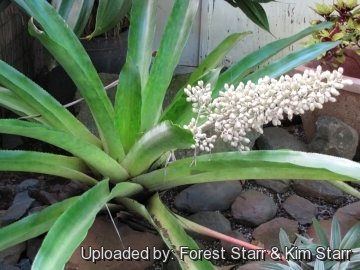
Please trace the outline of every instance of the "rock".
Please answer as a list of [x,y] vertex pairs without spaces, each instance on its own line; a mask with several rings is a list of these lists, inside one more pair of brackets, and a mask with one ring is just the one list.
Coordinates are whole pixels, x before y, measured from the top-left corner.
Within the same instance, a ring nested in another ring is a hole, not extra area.
[[265,249],[270,249],[275,246],[280,248],[279,233],[281,227],[285,231],[289,238],[290,242],[293,242],[296,238],[296,234],[298,231],[298,223],[295,221],[279,217],[281,218],[276,218],[259,226],[254,230],[253,234],[253,238],[254,238],[264,244]]
[[24,191],[17,194],[16,195],[13,202],[12,206],[7,210],[6,214],[3,218],[2,222],[2,226],[5,226],[10,224],[18,220],[23,216],[24,216],[27,210],[34,204],[35,200],[35,199],[29,197],[28,192],[29,191]]
[[[224,217],[221,213],[218,212],[204,211],[192,215],[186,218],[189,219],[189,220],[213,230],[217,231],[217,232],[225,234],[231,231],[230,221]],[[214,238],[194,232],[190,231],[187,231],[188,234],[194,238],[201,240],[209,241],[213,241],[215,239]]]
[[317,216],[318,212],[317,207],[309,201],[305,199],[294,194],[294,195],[289,196],[285,201],[282,206],[286,211],[288,213],[296,220],[301,224],[303,225],[305,224],[312,223],[312,218]]
[[29,259],[23,259],[16,265],[19,266],[21,270],[31,270],[31,264]]
[[356,151],[359,139],[359,135],[355,129],[349,126],[343,122],[334,117],[322,116],[317,119],[316,125],[316,130],[313,138],[309,144],[311,151],[324,154],[351,159],[355,156]]
[[308,148],[306,144],[296,138],[284,129],[276,127],[269,127],[264,129],[264,133],[256,140],[256,144],[259,150],[268,150],[287,149],[291,149],[291,150],[307,152]]
[[163,104],[163,109],[166,109],[168,105],[170,105],[177,93],[180,91],[184,92],[184,88],[188,85],[186,85],[192,73],[188,73],[186,74],[180,74],[174,75],[172,79],[166,92]]
[[57,203],[61,200],[59,198],[50,193],[43,190],[41,190],[39,194],[39,199],[43,204],[48,205],[52,205]]
[[5,210],[0,210],[0,224],[2,224],[2,220],[4,216],[5,216],[7,211]]
[[277,207],[272,199],[268,196],[264,194],[257,191],[252,190],[248,190],[239,195],[231,206],[231,210],[234,220],[239,223],[244,225],[251,226],[257,226],[275,217],[277,211]]
[[5,149],[13,149],[23,144],[23,140],[22,140],[21,136],[14,135],[10,134],[1,134],[2,136],[2,148]]
[[[224,248],[225,252],[225,256],[227,259],[231,259],[232,252],[232,248],[237,245],[235,245],[224,240],[220,240],[220,249],[223,248]],[[249,240],[241,233],[237,231],[231,231],[227,233],[226,234],[226,235],[248,243],[249,243]]]
[[40,188],[40,182],[36,179],[27,179],[20,183],[16,188],[16,192],[20,192],[26,190],[35,190],[39,188]]
[[5,265],[0,269],[5,270],[22,270],[18,267],[13,265]]
[[35,206],[37,207],[32,207],[32,208],[28,210],[28,215],[34,214],[39,212],[46,208],[48,206]]
[[26,248],[26,246],[25,242],[21,242],[21,243],[15,245],[8,248],[4,250],[0,251],[0,263],[1,261],[3,265],[15,265],[17,264],[22,253]]
[[223,211],[228,210],[238,194],[242,193],[242,187],[239,181],[224,181],[220,182],[215,182],[196,184],[189,187],[184,190],[179,194],[175,197],[174,204],[177,209],[191,213],[195,213],[201,211],[217,211],[215,210]]
[[103,247],[104,250],[123,250],[122,245],[111,221],[104,216],[96,218],[85,239],[75,251],[65,267],[66,270],[85,269],[89,270],[106,269],[112,270],[121,269],[128,269],[130,270],[145,269],[154,263],[154,257],[152,251],[154,246],[158,250],[164,250],[164,244],[160,236],[155,235],[151,233],[134,231],[124,224],[118,224],[117,226],[125,249],[131,248],[131,250],[136,250],[140,252],[149,247],[149,260],[108,260],[101,260],[96,262],[96,264],[91,261],[87,261],[82,258],[82,253],[86,259],[89,255],[89,250],[99,250]]
[[[81,102],[76,105],[75,109],[77,113],[77,119],[83,123],[94,135],[99,136],[97,128],[90,110],[86,102]],[[99,73],[99,76],[104,86],[105,86],[117,80],[118,80],[119,76],[118,74]],[[116,92],[117,87],[115,86],[107,90],[108,97],[109,97],[112,103],[114,103]],[[78,99],[82,97],[79,91],[77,91],[76,94],[76,99]]]
[[265,180],[255,180],[256,184],[273,190],[279,193],[284,193],[289,190],[290,186],[290,180],[285,179],[273,180],[269,180],[263,179]]
[[27,243],[27,247],[26,254],[29,259],[33,262],[38,251],[42,244],[43,240],[42,238],[31,238],[33,239],[29,239],[26,243]]
[[340,208],[336,211],[334,215],[337,219],[339,223],[341,230],[342,234],[346,234],[360,219],[360,201],[359,201]]
[[343,192],[326,181],[310,180],[295,180],[294,183],[294,191],[298,194],[302,196],[308,196],[317,199],[322,199],[328,202],[333,203],[337,203],[337,202],[342,200],[343,196]]
[[[330,240],[332,220],[319,220],[318,222],[323,229],[327,238],[328,239]],[[306,234],[310,237],[308,238],[312,238],[314,243],[320,243],[320,241],[317,235],[314,224],[312,224],[308,229],[306,232]],[[343,238],[343,233],[342,236]]]

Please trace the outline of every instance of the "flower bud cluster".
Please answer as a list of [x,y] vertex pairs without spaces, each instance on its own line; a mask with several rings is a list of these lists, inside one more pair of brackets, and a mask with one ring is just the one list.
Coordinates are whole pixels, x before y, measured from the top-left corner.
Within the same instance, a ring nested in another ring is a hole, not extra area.
[[[331,72],[327,71],[323,72],[320,66],[315,71],[311,70],[307,70],[302,74],[295,74],[292,78],[287,75],[281,76],[279,80],[271,79],[267,77],[259,79],[257,85],[248,80],[246,85],[241,83],[236,87],[225,84],[224,91],[219,91],[219,96],[213,100],[211,98],[211,85],[207,84],[204,88],[204,84],[201,80],[196,87],[187,86],[184,90],[188,97],[186,100],[193,103],[193,112],[197,114],[197,119],[193,118],[189,125],[183,127],[192,131],[196,142],[191,148],[198,148],[203,151],[210,151],[217,137],[215,136],[208,138],[204,131],[214,125],[214,130],[219,133],[221,138],[240,150],[250,150],[247,145],[250,141],[245,137],[246,133],[253,129],[260,133],[263,133],[262,126],[270,121],[274,125],[280,125],[285,112],[291,121],[293,115],[303,114],[307,109],[312,111],[316,108],[321,109],[325,102],[336,102],[335,96],[339,95],[337,89],[341,89],[345,86],[353,83],[349,80],[342,79],[343,68]],[[205,124],[198,126],[200,119],[206,119]]]

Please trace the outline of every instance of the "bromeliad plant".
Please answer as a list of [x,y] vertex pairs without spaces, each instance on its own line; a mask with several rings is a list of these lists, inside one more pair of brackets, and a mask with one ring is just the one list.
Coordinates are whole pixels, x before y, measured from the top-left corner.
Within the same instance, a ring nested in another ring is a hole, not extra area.
[[[322,101],[331,100],[327,93],[336,94],[336,89],[347,82],[342,80],[341,74],[311,74],[296,77],[290,84],[287,76],[276,82],[266,78],[257,85],[250,83],[245,86],[240,82],[256,81],[263,77],[276,78],[297,66],[336,46],[338,43],[317,44],[293,53],[261,69],[256,68],[282,49],[315,31],[329,27],[327,23],[310,27],[291,37],[276,41],[247,56],[220,75],[220,68],[215,68],[229,50],[249,33],[232,34],[219,44],[192,74],[185,91],[180,91],[169,106],[162,112],[163,98],[190,32],[199,0],[177,0],[169,17],[157,54],[149,72],[157,6],[157,0],[142,1],[134,0],[132,5],[127,60],[119,76],[115,105],[111,103],[95,70],[77,37],[54,8],[45,1],[15,0],[19,5],[30,14],[29,32],[39,40],[64,68],[73,80],[89,106],[100,134],[99,138],[95,136],[66,109],[39,86],[4,62],[0,61],[0,82],[4,87],[0,88],[0,104],[22,116],[41,115],[24,121],[16,119],[0,119],[0,132],[25,136],[41,140],[68,151],[73,157],[27,151],[0,151],[0,171],[26,171],[57,175],[87,184],[91,188],[80,196],[62,201],[0,230],[0,250],[49,231],[33,263],[33,269],[61,269],[84,238],[96,215],[108,202],[117,204],[146,218],[158,231],[167,245],[176,252],[180,246],[187,246],[191,249],[198,249],[197,245],[185,232],[183,227],[191,228],[218,237],[222,235],[192,223],[171,213],[162,203],[157,192],[180,185],[215,181],[247,179],[282,179],[287,178],[325,180],[360,198],[359,193],[343,182],[360,180],[360,165],[348,160],[323,155],[290,151],[263,151],[208,154],[196,157],[196,166],[191,158],[166,163],[171,151],[203,145],[204,151],[212,144],[201,135],[204,129],[203,125],[215,125],[222,133],[222,137],[232,142],[241,141],[243,134],[237,129],[232,129],[231,124],[238,128],[237,119],[248,122],[245,132],[252,128],[259,128],[255,121],[260,121],[262,111],[270,110],[262,121],[280,120],[280,108],[290,115],[309,108],[321,107]],[[199,109],[198,105],[193,105],[188,102],[204,101],[192,97],[204,86],[207,94],[219,102],[205,108],[209,111],[206,122],[199,110],[195,120],[192,108]],[[187,257],[180,262],[183,269],[215,269],[208,260],[194,261]],[[310,99],[301,108],[295,104],[302,101],[293,98],[293,91]],[[267,96],[267,104],[251,105],[248,95],[255,101]],[[149,196],[143,205],[133,198]],[[224,84],[241,84],[236,90]],[[318,90],[315,95],[311,93],[310,84]],[[235,107],[231,109],[223,99]]]
[[355,270],[360,268],[360,222],[353,226],[346,234],[342,240],[341,237],[341,232],[339,224],[335,216],[333,218],[331,227],[330,240],[326,235],[323,229],[317,220],[313,217],[313,224],[320,243],[314,243],[313,240],[306,235],[304,236],[298,235],[298,236],[294,244],[291,244],[288,237],[283,229],[280,229],[279,238],[280,238],[281,250],[289,260],[289,266],[281,264],[265,264],[261,265],[266,269],[281,270],[299,270],[306,269],[310,270],[314,269],[333,270],[341,269],[348,270]]

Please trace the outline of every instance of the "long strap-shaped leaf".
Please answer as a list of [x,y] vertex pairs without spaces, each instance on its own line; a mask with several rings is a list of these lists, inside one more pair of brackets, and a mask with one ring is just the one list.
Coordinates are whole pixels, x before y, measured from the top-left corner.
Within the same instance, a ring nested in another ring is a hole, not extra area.
[[133,183],[119,183],[110,193],[108,179],[105,179],[79,197],[79,199],[70,206],[58,219],[48,233],[33,263],[33,269],[45,270],[52,269],[62,269],[71,256],[74,251],[84,239],[98,212],[102,208],[105,203],[114,197],[127,197],[140,191],[141,191],[142,187]]
[[[183,269],[216,269],[209,260],[205,259],[201,255],[196,259],[191,259],[189,255],[185,255],[186,251],[190,252],[192,250],[198,250],[199,248],[195,241],[190,237],[186,233],[182,227],[179,223],[177,219],[173,214],[161,201],[158,194],[156,192],[150,199],[146,207],[151,217],[164,241],[171,250],[178,260],[179,263]],[[181,251],[181,248],[185,248],[185,249]]]
[[[12,111],[18,115],[20,116],[39,115],[39,112],[35,109],[27,104],[24,100],[21,99],[15,94],[6,88],[0,87],[0,105],[5,108]],[[51,125],[44,117],[39,116],[39,117],[30,118],[28,119],[29,121],[38,122],[48,126],[52,126]]]
[[45,126],[19,120],[7,119],[0,119],[0,133],[14,134],[28,137],[40,140],[49,143],[65,150],[82,159],[98,171],[104,176],[109,177],[114,184],[120,181],[124,181],[128,176],[127,172],[112,158],[100,149],[68,133]]
[[[225,83],[230,84],[237,84],[244,80],[246,82],[251,78],[256,83],[258,77],[271,76],[267,73],[275,74],[279,76],[299,65],[317,57],[321,53],[337,45],[337,43],[323,43],[314,47],[310,47],[306,50],[304,55],[298,52],[295,52],[291,54],[285,59],[278,60],[275,67],[271,65],[261,69],[257,72],[258,76],[253,75],[244,79],[248,73],[252,71],[271,57],[288,46],[300,39],[319,29],[322,29],[331,25],[331,23],[325,23],[314,27],[310,27],[291,37],[279,40],[271,43],[245,57],[235,64],[222,74],[221,74],[213,91],[212,96],[214,97],[218,96],[219,91],[223,89]],[[183,93],[183,97],[176,99],[164,113],[161,120],[170,120],[180,125],[188,124],[194,115],[191,111],[191,104],[185,101],[186,97]]]
[[90,15],[94,5],[94,0],[81,1],[77,0],[51,0],[51,4],[55,9],[64,19],[72,30],[73,30],[78,38],[83,32],[89,20]]
[[73,197],[45,208],[45,209],[40,212],[33,214],[18,221],[1,229],[0,230],[0,251],[19,243],[38,236],[48,231],[61,214],[79,198],[77,197]]
[[90,227],[94,221],[96,215],[101,208],[107,201],[110,193],[108,180],[103,180],[86,192],[61,215],[48,233],[32,265],[33,269],[43,270],[54,269],[63,269],[65,264],[70,258],[75,249],[85,237]]
[[266,13],[262,7],[257,1],[249,0],[224,0],[230,4],[235,7],[239,7],[249,19],[261,28],[270,33],[270,29],[269,24]]
[[139,70],[138,68],[130,56],[128,56],[127,61],[121,71],[119,78],[120,83],[118,84],[115,102],[115,126],[122,141],[125,153],[128,153],[129,150],[133,145],[140,134],[141,126],[141,84]]
[[93,32],[85,38],[90,39],[107,31],[114,27],[117,23],[118,24],[130,9],[132,4],[132,0],[103,0],[99,1],[99,5],[97,10],[95,28]]
[[169,120],[175,123],[179,123],[183,117],[186,121],[192,117],[192,113],[191,106],[193,105],[186,101],[187,96],[185,94],[183,90],[189,84],[193,85],[198,83],[196,81],[202,80],[206,83],[210,83],[214,89],[217,83],[218,76],[217,74],[216,80],[207,80],[210,78],[202,78],[207,72],[211,72],[211,70],[215,69],[225,56],[238,42],[252,32],[245,32],[243,33],[237,33],[230,35],[226,38],[210,53],[193,73],[184,87],[182,87],[174,98],[172,102],[164,111],[161,117],[160,121]]
[[133,182],[138,183],[151,190],[161,190],[184,184],[218,181],[224,180],[247,179],[290,179],[327,180],[332,180],[349,181],[360,180],[360,164],[345,159],[319,154],[280,150],[275,151],[261,151],[241,152],[221,153],[204,155],[196,157],[196,165],[191,163],[194,162],[193,158],[189,158],[173,162],[165,168],[133,178]]
[[138,175],[150,167],[151,164],[165,152],[170,150],[190,148],[194,141],[192,132],[173,124],[169,121],[164,121],[157,125],[142,136],[133,146],[121,164],[129,173],[132,177]]
[[142,124],[142,131],[146,131],[153,127],[157,123],[159,119],[166,90],[170,82],[175,68],[180,58],[182,51],[189,36],[196,12],[199,4],[199,0],[176,0],[164,31],[158,51],[151,69],[148,81],[143,92],[143,101],[141,118]]
[[331,49],[340,44],[340,40],[336,42],[324,42],[319,44],[315,44],[302,49],[292,53],[286,56],[279,60],[274,62],[259,70],[245,77],[242,81],[246,82],[250,80],[253,82],[257,82],[259,78],[264,78],[262,77],[268,76],[271,78],[276,78],[305,62],[307,62],[314,59],[315,54],[319,55],[323,52]]
[[158,0],[150,0],[146,1],[140,0],[132,0],[133,3],[130,16],[131,21],[128,38],[128,46],[127,61],[129,57],[132,58],[136,65],[138,66],[141,80],[141,89],[143,90],[148,80],[150,63],[151,62],[152,52],[151,54],[155,30],[156,19]]
[[0,150],[0,171],[12,171],[33,172],[54,175],[82,182],[91,185],[95,185],[98,181],[87,175],[84,173],[89,170],[86,165],[81,159],[74,157],[70,157],[45,153],[26,151],[16,151]]
[[[106,152],[117,161],[121,161],[124,157],[124,152],[118,135],[113,124],[114,110],[97,73],[89,58],[77,37],[69,28],[59,14],[57,14],[53,7],[44,0],[34,1],[28,0],[24,0],[30,10],[30,14],[41,26],[44,32],[39,30],[31,21],[29,27],[29,32],[41,41],[41,42],[64,68],[72,79],[85,99],[94,117]],[[24,1],[13,0],[20,4]]]
[[[12,92],[16,95],[19,100],[27,103],[29,107],[31,107],[39,113],[40,113],[43,118],[54,127],[61,130],[66,131],[82,138],[87,141],[96,145],[100,146],[100,141],[79,121],[66,109],[62,105],[43,89],[24,75],[4,62],[0,60],[0,82]],[[0,94],[0,99],[3,97]]]
[[[84,30],[89,20],[90,15],[94,5],[94,0],[83,1],[81,0],[52,0],[51,4],[74,32],[77,37],[80,37]],[[49,52],[50,51],[45,50],[45,61],[47,66],[50,71],[58,65],[57,61],[54,58]]]
[[[327,28],[331,27],[333,23],[325,22],[318,25],[309,27],[298,33],[290,37],[281,39],[270,43],[264,46],[260,49],[248,55],[225,71],[219,78],[218,83],[213,93],[213,96],[217,96],[219,91],[223,89],[225,83],[232,84],[237,84],[247,75],[254,70],[260,65],[265,62],[273,56],[295,42],[309,35],[313,32],[321,30]],[[313,58],[314,60],[318,55],[314,53]]]

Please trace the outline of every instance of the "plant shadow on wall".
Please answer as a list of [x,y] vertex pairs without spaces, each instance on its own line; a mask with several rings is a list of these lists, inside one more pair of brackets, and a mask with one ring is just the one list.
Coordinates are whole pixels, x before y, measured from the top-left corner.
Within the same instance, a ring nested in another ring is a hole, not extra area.
[[84,239],[98,212],[108,206],[118,205],[143,217],[157,230],[169,248],[174,250],[183,269],[215,269],[209,260],[193,260],[187,256],[179,260],[179,248],[184,245],[190,249],[199,249],[194,240],[185,233],[184,228],[192,230],[250,248],[259,248],[197,225],[171,212],[161,201],[157,192],[181,185],[237,179],[295,179],[327,180],[344,191],[360,198],[360,194],[343,181],[360,181],[360,164],[348,160],[317,154],[292,151],[243,151],[228,153],[209,154],[168,162],[173,150],[194,148],[196,153],[211,150],[215,137],[207,138],[204,133],[207,128],[213,127],[220,133],[219,137],[242,150],[247,150],[245,134],[252,129],[262,131],[262,124],[271,121],[277,125],[285,112],[290,117],[310,109],[321,108],[323,102],[332,101],[338,93],[337,89],[351,82],[342,79],[341,70],[330,73],[319,70],[292,77],[279,77],[295,67],[338,45],[339,42],[316,44],[293,53],[261,69],[256,68],[282,49],[315,31],[329,27],[329,22],[311,27],[291,37],[276,41],[247,56],[220,75],[220,69],[217,65],[231,48],[250,33],[232,34],[217,46],[193,73],[188,82],[178,93],[171,104],[162,112],[162,105],[165,93],[190,32],[199,1],[193,0],[183,0],[175,2],[154,61],[149,72],[157,7],[157,1],[133,1],[126,62],[120,74],[115,103],[113,107],[87,54],[76,36],[56,11],[45,1],[15,0],[32,17],[29,23],[29,32],[40,41],[69,74],[83,96],[91,111],[97,125],[100,136],[96,137],[66,109],[39,86],[4,62],[0,61],[0,81],[3,86],[0,90],[0,104],[22,116],[30,116],[27,121],[15,119],[0,119],[0,132],[34,138],[54,145],[71,153],[72,157],[31,151],[0,151],[0,171],[25,171],[51,174],[81,182],[89,186],[89,190],[80,196],[67,199],[12,224],[0,229],[0,250],[49,231],[33,263],[33,269],[62,269],[76,248]]

